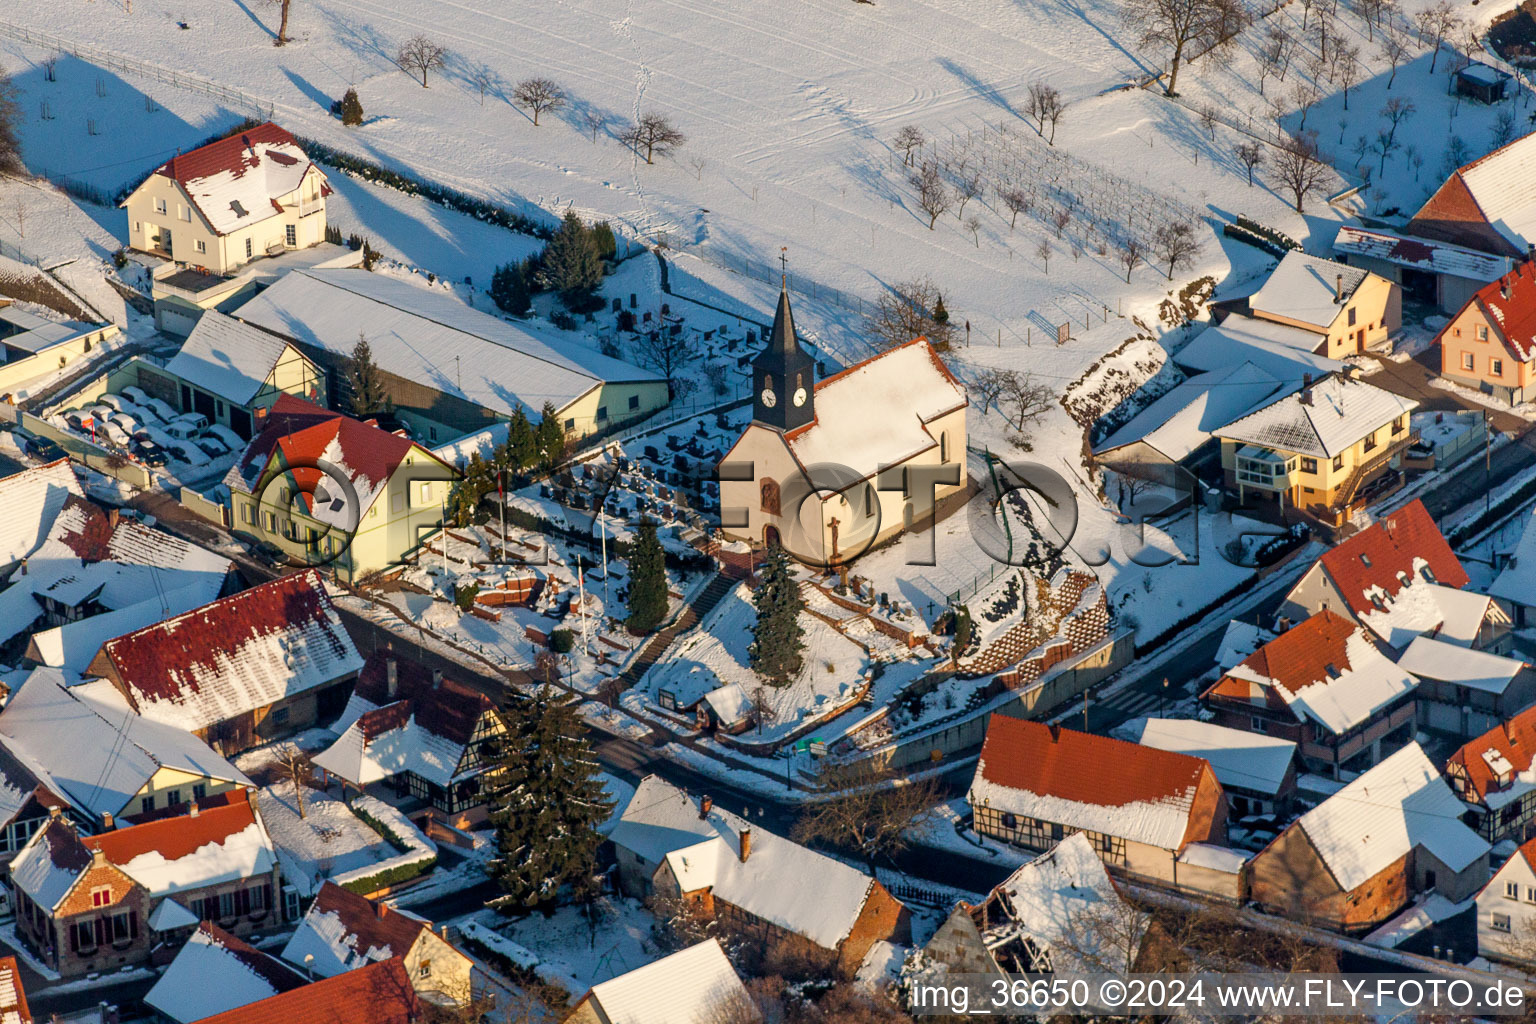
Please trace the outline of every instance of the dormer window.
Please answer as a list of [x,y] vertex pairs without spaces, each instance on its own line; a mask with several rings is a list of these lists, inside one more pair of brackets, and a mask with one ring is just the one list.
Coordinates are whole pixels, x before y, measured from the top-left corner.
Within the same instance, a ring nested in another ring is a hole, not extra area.
[[1431,584],[1437,583],[1433,570],[1427,565],[1421,568],[1420,572],[1425,581]]
[[1359,557],[1363,565],[1369,569],[1372,565],[1371,560],[1367,554],[1362,553]]
[[1379,610],[1385,610],[1386,604],[1381,593],[1376,593],[1371,596],[1371,601],[1375,608]]
[[1341,676],[1336,664],[1330,663],[1325,666],[1325,673],[1329,679],[1337,679]]
[[229,205],[232,211],[239,217],[244,217],[248,216],[248,211],[244,209],[239,200],[232,200]]

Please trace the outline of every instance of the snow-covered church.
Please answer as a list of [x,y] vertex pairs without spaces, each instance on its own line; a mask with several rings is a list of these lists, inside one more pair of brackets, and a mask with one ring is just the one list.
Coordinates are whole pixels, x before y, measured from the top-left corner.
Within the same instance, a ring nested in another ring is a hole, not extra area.
[[813,358],[799,346],[787,291],[782,289],[768,343],[753,363],[753,420],[721,461],[719,471],[723,533],[755,545],[780,544],[803,561],[825,565],[846,564],[871,547],[913,526],[922,527],[936,510],[939,519],[963,503],[966,486],[966,394],[927,339],[919,337],[816,382]]

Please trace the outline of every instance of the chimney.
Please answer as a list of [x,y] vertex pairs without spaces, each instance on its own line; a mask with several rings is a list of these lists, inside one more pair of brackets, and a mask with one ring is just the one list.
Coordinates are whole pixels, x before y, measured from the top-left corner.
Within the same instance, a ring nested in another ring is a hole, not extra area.
[[388,915],[388,906],[381,900],[375,902],[376,914],[377,918],[382,920]]
[[747,862],[751,851],[751,845],[752,833],[750,828],[743,828],[739,834],[739,856],[742,863]]
[[439,688],[443,678],[441,669],[434,668],[432,671],[432,685],[434,689]]
[[106,511],[108,525],[110,530],[115,531],[120,522],[120,510],[117,508],[108,508]]
[[1061,731],[1061,727],[1059,723],[1052,723],[1048,726],[1051,737],[1053,743],[1058,742]]
[[93,866],[102,866],[109,864],[105,852],[99,846],[91,849]]
[[699,820],[706,820],[713,806],[713,802],[710,796],[706,795],[701,797],[699,815]]
[[101,815],[102,827],[102,831],[106,832],[114,830],[115,826],[114,816],[111,812],[103,811]]
[[440,935],[446,942],[449,938],[449,925],[444,924],[440,926]]
[[199,816],[200,812],[200,804],[195,800],[190,803],[188,813],[188,817],[195,818]]
[[1510,297],[1511,291],[1507,275],[1500,278],[1500,293],[1502,298],[1507,301]]
[[1299,396],[1299,401],[1301,405],[1310,407],[1313,403],[1312,396],[1312,390],[1309,381],[1303,388]]
[[1343,275],[1340,273],[1336,275],[1336,283],[1335,300],[1336,304],[1340,304],[1344,303]]
[[49,818],[52,820],[61,820],[62,814],[62,808],[56,805],[49,808]]
[[398,689],[398,665],[394,655],[388,655],[385,660],[386,682],[386,689],[387,697],[392,700],[396,697]]

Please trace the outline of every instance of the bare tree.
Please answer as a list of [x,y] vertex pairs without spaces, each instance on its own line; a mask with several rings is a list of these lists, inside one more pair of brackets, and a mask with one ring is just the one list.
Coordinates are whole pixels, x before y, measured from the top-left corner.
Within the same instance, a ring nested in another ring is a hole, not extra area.
[[1066,107],[1058,90],[1049,84],[1037,82],[1030,86],[1026,102],[1026,113],[1037,121],[1037,132],[1044,136],[1047,123],[1051,126],[1048,142],[1053,145],[1055,128]]
[[1280,77],[1280,71],[1284,54],[1284,48],[1289,37],[1282,27],[1271,24],[1268,29],[1267,33],[1256,54],[1258,69],[1258,80],[1261,96],[1265,94],[1265,83],[1268,77]]
[[1421,42],[1431,49],[1432,59],[1429,73],[1434,74],[1440,48],[1445,39],[1453,36],[1457,33],[1461,20],[1450,0],[1440,0],[1433,5],[1420,11],[1415,17],[1415,24]]
[[1249,187],[1253,185],[1255,171],[1264,164],[1265,156],[1264,147],[1257,141],[1251,141],[1235,146],[1234,154],[1238,160],[1246,168]]
[[1166,277],[1171,280],[1176,269],[1186,269],[1191,266],[1200,246],[1194,227],[1188,221],[1179,220],[1162,223],[1153,231],[1152,246],[1160,262],[1167,264]]
[[752,717],[760,736],[765,726],[770,724],[778,718],[778,707],[766,687],[758,684],[749,696]]
[[1395,80],[1395,76],[1400,66],[1408,57],[1407,48],[1394,29],[1390,28],[1385,32],[1381,47],[1382,53],[1390,66],[1390,73],[1386,87],[1389,92]]
[[606,124],[606,115],[596,109],[588,108],[583,113],[583,119],[590,131],[593,144],[597,143],[597,136]]
[[1319,98],[1319,91],[1314,82],[1303,79],[1299,79],[1292,87],[1292,100],[1295,107],[1301,114],[1301,118],[1298,124],[1298,130],[1304,130],[1306,118]]
[[1056,238],[1061,239],[1065,230],[1070,224],[1072,220],[1072,212],[1068,207],[1063,207],[1054,213],[1051,220],[1056,232]]
[[708,161],[706,157],[701,154],[690,157],[687,162],[689,167],[695,170],[696,181],[701,181],[703,171],[708,165]]
[[289,41],[288,30],[291,0],[271,0],[280,6],[280,25],[274,41],[274,46],[283,46]]
[[1125,0],[1122,6],[1125,21],[1139,33],[1141,45],[1160,48],[1168,53],[1169,71],[1165,92],[1168,96],[1177,96],[1177,77],[1187,52],[1209,49],[1230,38],[1246,24],[1247,14],[1240,0]]
[[979,248],[979,232],[982,222],[978,216],[973,215],[964,221],[964,226],[973,236],[973,241],[976,247]]
[[1048,241],[1042,240],[1035,249],[1035,254],[1042,262],[1045,272],[1049,274],[1049,262],[1050,258],[1053,253],[1053,249]]
[[409,72],[420,75],[422,88],[428,88],[428,72],[440,70],[446,66],[447,49],[423,35],[418,35],[409,39],[399,47],[395,60],[398,66]]
[[1359,49],[1355,46],[1336,45],[1335,50],[1336,59],[1335,77],[1343,92],[1343,109],[1348,110],[1350,88],[1357,81],[1362,68],[1358,61]]
[[519,81],[513,91],[514,103],[531,111],[534,126],[538,126],[540,115],[546,111],[557,111],[567,103],[567,96],[564,90],[552,80],[540,76]]
[[1273,167],[1282,184],[1293,194],[1295,212],[1304,213],[1304,202],[1307,195],[1317,190],[1328,178],[1328,168],[1319,151],[1313,135],[1291,135],[1278,148]]
[[1508,144],[1514,138],[1515,126],[1514,116],[1511,111],[1505,110],[1499,113],[1491,135],[1492,148],[1499,149]]
[[920,129],[915,126],[908,125],[903,127],[898,131],[893,140],[893,147],[903,155],[903,165],[909,167],[913,166],[915,152],[920,151],[927,141]]
[[961,174],[956,182],[954,189],[955,196],[959,202],[956,216],[963,220],[965,205],[972,199],[976,198],[984,193],[985,185],[981,170],[970,173]]
[[1384,166],[1389,154],[1398,148],[1392,131],[1384,129],[1378,131],[1376,139],[1372,145],[1372,149],[1380,155],[1380,164],[1378,168],[1378,174],[1384,174]]
[[277,762],[294,787],[297,810],[301,819],[306,817],[304,794],[311,784],[313,767],[308,756],[296,746],[289,745],[279,756]]
[[873,309],[866,317],[868,330],[886,346],[902,345],[917,337],[925,337],[940,350],[949,349],[956,339],[956,329],[945,314],[943,320],[935,317],[942,300],[941,291],[931,278],[925,276],[892,284],[877,300]]
[[1142,242],[1134,236],[1127,236],[1122,242],[1119,248],[1118,257],[1126,272],[1126,282],[1130,282],[1132,272],[1137,264],[1145,258],[1145,248]]
[[620,141],[638,151],[643,147],[646,164],[653,164],[653,155],[665,155],[686,142],[686,136],[672,125],[664,115],[646,114],[621,134]]
[[639,364],[660,374],[666,379],[670,388],[684,366],[693,361],[699,355],[684,333],[680,331],[675,334],[664,326],[660,329],[647,331],[637,336],[631,343],[631,351]]
[[824,761],[818,779],[818,789],[831,798],[812,804],[795,823],[791,836],[799,843],[822,841],[862,857],[872,869],[878,860],[889,859],[910,845],[909,831],[926,820],[941,796],[934,780],[909,780],[864,759],[850,763]]
[[1389,122],[1390,128],[1389,136],[1394,140],[1400,125],[1413,116],[1416,112],[1416,106],[1412,101],[1399,97],[1394,97],[1387,100],[1380,112],[1381,116]]
[[1021,431],[1028,423],[1038,420],[1056,404],[1055,390],[1049,386],[1036,381],[1029,372],[1010,369],[992,369],[979,374],[973,385],[978,394],[984,398],[987,405],[995,405],[1013,427]]
[[1015,186],[1010,186],[1002,191],[999,197],[1010,213],[1010,232],[1015,228],[1017,217],[1021,212],[1028,212],[1032,206],[1032,198],[1026,190]]
[[1211,141],[1215,141],[1217,126],[1219,122],[1219,113],[1213,105],[1205,104],[1200,108],[1198,116],[1202,126],[1208,133]]
[[951,207],[953,198],[949,188],[944,181],[936,164],[932,161],[926,161],[919,170],[910,176],[909,182],[917,193],[918,206],[929,218],[929,226],[932,231],[937,219]]
[[487,95],[493,87],[495,80],[494,72],[488,66],[481,64],[476,67],[471,77],[471,83],[479,90],[480,104],[483,107]]

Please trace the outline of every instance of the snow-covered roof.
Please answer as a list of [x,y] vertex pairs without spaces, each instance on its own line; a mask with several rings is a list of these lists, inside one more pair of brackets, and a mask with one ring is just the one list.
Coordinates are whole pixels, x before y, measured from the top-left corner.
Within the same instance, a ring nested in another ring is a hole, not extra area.
[[88,849],[102,851],[106,859],[143,886],[154,899],[238,880],[269,876],[278,858],[254,805],[239,790],[226,802],[201,809],[195,803],[189,815],[157,819],[82,838]]
[[1359,287],[1370,276],[1368,271],[1307,254],[1299,250],[1288,251],[1261,288],[1249,298],[1250,307],[1260,318],[1266,315],[1297,321],[1326,330],[1334,323]]
[[1369,595],[1381,598],[1382,607],[1369,607],[1359,614],[1360,621],[1395,650],[1402,650],[1417,636],[1431,632],[1443,639],[1467,648],[1477,639],[1490,600],[1487,596],[1428,583],[1414,577],[1392,597],[1373,591]]
[[1536,132],[1524,136],[1459,169],[1457,173],[1488,223],[1517,250],[1525,251],[1527,239],[1536,239],[1536,176],[1531,175],[1529,169],[1536,157]]
[[1419,406],[1418,402],[1365,382],[1334,374],[1315,383],[1308,389],[1289,393],[1215,431],[1222,438],[1303,455],[1331,458]]
[[1526,518],[1522,534],[1504,567],[1488,588],[1489,595],[1519,606],[1536,606],[1536,508]]
[[706,693],[704,699],[720,722],[726,725],[732,725],[746,720],[752,714],[752,702],[744,687],[738,681]]
[[[815,419],[783,435],[802,466],[833,462],[868,476],[884,466],[902,463],[940,443],[925,427],[929,421],[968,404],[966,395],[926,338],[919,338],[890,349],[816,383],[814,401]],[[878,421],[881,429],[870,429]]]
[[1278,379],[1248,361],[1197,375],[1183,382],[1145,408],[1096,447],[1095,455],[1101,457],[1120,447],[1138,442],[1144,443],[1174,462],[1180,461],[1211,440],[1217,429],[1251,410],[1258,404],[1274,395],[1282,386]]
[[1180,863],[1229,874],[1238,874],[1251,858],[1249,854],[1240,850],[1204,843],[1190,843],[1179,856]]
[[216,233],[222,236],[280,214],[284,210],[279,201],[297,190],[311,167],[325,179],[288,132],[267,122],[172,158],[153,173],[177,181]]
[[103,812],[119,814],[163,765],[196,776],[251,785],[241,772],[189,732],[135,715],[110,686],[65,688],[60,670],[45,667],[34,670],[0,713],[0,743],[51,791],[67,798],[83,815],[98,821]]
[[[316,765],[349,782],[362,787],[407,771],[442,787],[453,783],[471,738],[472,730],[444,728],[444,710],[421,699],[399,701],[361,714],[332,745],[312,758]],[[478,721],[479,715],[494,710],[494,705],[480,692],[445,683],[446,690],[439,703],[451,702],[471,712],[473,721]]]
[[986,736],[970,789],[970,804],[1138,842],[1164,849],[1177,849],[1196,836],[1195,797],[1210,768],[1203,759],[1003,715],[993,715],[988,723]]
[[1415,499],[1406,505],[1377,519],[1374,523],[1323,553],[1317,562],[1323,566],[1352,612],[1360,616],[1395,598],[1401,589],[1417,581],[1455,588],[1466,587],[1469,577],[1420,499]]
[[65,899],[82,873],[92,865],[92,854],[83,846],[72,824],[59,818],[47,822],[33,835],[11,861],[8,868],[10,884],[43,909],[51,913]]
[[182,928],[196,926],[199,922],[198,917],[175,899],[168,897],[160,901],[151,912],[148,919],[149,928],[157,932],[175,931]]
[[1224,671],[1243,661],[1266,643],[1275,638],[1274,633],[1258,625],[1235,620],[1230,620],[1223,634],[1215,660],[1218,666]]
[[140,716],[191,732],[337,681],[357,672],[364,664],[316,572],[312,570],[269,582],[106,643],[101,651],[119,685]]
[[1345,364],[1314,352],[1324,342],[1324,336],[1296,327],[1233,314],[1219,324],[1208,327],[1197,335],[1174,355],[1175,363],[1189,370],[1203,372],[1248,362],[1280,381],[1289,384],[1300,383],[1307,374],[1317,377],[1343,369]]
[[70,494],[83,500],[84,494],[69,459],[62,459],[51,463],[27,469],[0,479],[0,569],[34,552],[46,539],[55,519]]
[[1230,699],[1253,700],[1255,690],[1270,693],[1300,721],[1310,719],[1337,736],[1366,721],[1416,687],[1417,681],[1406,669],[1394,663],[1369,640],[1363,628],[1326,608],[1285,632],[1226,673],[1207,693]]
[[1140,942],[1131,940],[1131,934],[1143,932],[1150,918],[1124,902],[1087,836],[1078,831],[1018,869],[992,891],[987,906],[1002,912],[997,917],[989,911],[983,940],[990,949],[1019,937],[1049,951],[1055,973],[1096,972],[1123,972],[1132,970]]
[[1519,712],[1463,745],[1447,761],[1448,773],[1453,768],[1467,779],[1465,799],[1484,803],[1494,811],[1524,797],[1536,787],[1536,771],[1531,770],[1536,756],[1536,706]]
[[145,1004],[177,1024],[187,1024],[291,990],[305,984],[305,978],[270,955],[261,952],[210,922],[205,922],[190,937],[144,998]]
[[1513,263],[1509,258],[1480,252],[1443,242],[1404,235],[1381,229],[1345,225],[1341,228],[1332,246],[1337,253],[1373,258],[1419,270],[1485,282],[1492,281],[1511,270]]
[[1518,360],[1529,362],[1536,354],[1536,268],[1529,260],[1515,266],[1511,272],[1484,286],[1477,293],[1473,302],[1481,305],[1495,326],[1495,330]]
[[353,269],[294,270],[235,311],[239,319],[339,356],[350,356],[361,331],[369,341],[373,359],[382,370],[508,416],[519,408],[536,420],[546,400],[561,409],[580,396],[607,382],[662,382],[655,374],[572,341],[570,335],[532,322],[511,323],[468,306],[443,290],[424,288],[400,278]]
[[422,1003],[412,985],[412,978],[399,958],[393,958],[336,976],[323,979],[207,1018],[199,1024],[415,1024],[422,1020]]
[[1271,795],[1278,794],[1283,787],[1295,754],[1296,744],[1291,741],[1194,720],[1152,718],[1144,721],[1138,741],[1143,745],[1201,758],[1208,761],[1222,785]]
[[1432,679],[1497,694],[1503,693],[1518,674],[1526,667],[1524,662],[1479,650],[1473,650],[1435,638],[1421,636],[1412,640],[1398,662],[1399,666],[1421,679]]
[[107,641],[202,606],[214,597],[200,584],[194,583],[109,612],[71,621],[56,627],[35,631],[29,641],[28,656],[43,665],[60,668],[71,678],[81,676]]
[[206,310],[200,317],[178,352],[166,365],[166,372],[236,405],[246,405],[255,397],[272,373],[288,346],[286,342],[269,333],[214,310]]
[[2,957],[0,961],[0,1024],[32,1024],[33,1020],[19,973],[19,967],[15,957]]
[[[702,819],[699,806],[682,790],[655,776],[648,776],[639,784],[610,836],[616,846],[630,850],[651,865],[666,860],[685,892],[709,888],[714,897],[829,949],[837,949],[848,936],[862,912],[875,881],[857,869],[743,821],[735,815],[713,807]],[[751,832],[749,855],[744,861],[740,856],[742,832]]]
[[1460,821],[1466,809],[1415,741],[1393,754],[1300,818],[1293,827],[1301,828],[1344,891],[1354,890],[1414,848],[1422,847],[1456,873],[1487,854],[1491,846]]
[[593,986],[586,999],[600,1008],[600,1019],[609,1024],[679,1024],[685,1022],[735,1019],[742,1009],[752,1005],[744,986],[716,940],[711,938],[646,965]]
[[409,912],[372,901],[327,880],[280,955],[289,963],[303,967],[322,977],[329,977],[355,970],[368,964],[406,955],[424,931],[431,931],[431,923]]

